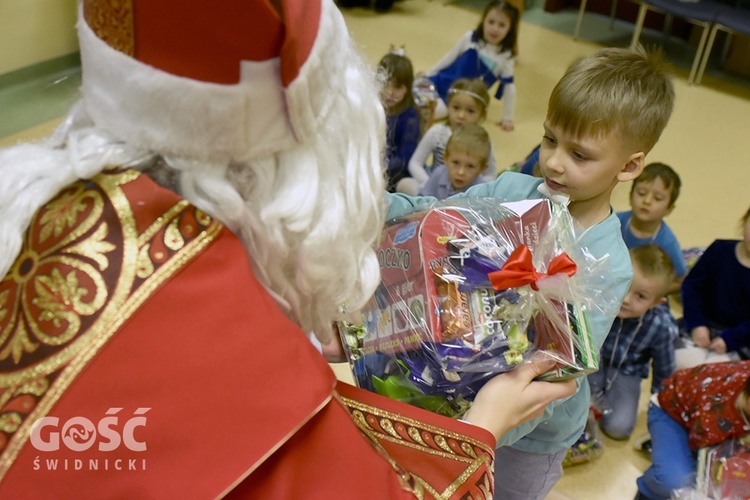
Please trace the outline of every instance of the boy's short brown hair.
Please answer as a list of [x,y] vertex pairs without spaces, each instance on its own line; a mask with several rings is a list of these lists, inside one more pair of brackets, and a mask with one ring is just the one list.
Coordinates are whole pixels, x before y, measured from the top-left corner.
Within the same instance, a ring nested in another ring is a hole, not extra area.
[[447,155],[451,152],[462,152],[474,156],[481,161],[484,166],[487,165],[491,152],[491,142],[488,134],[482,126],[477,124],[464,124],[456,129],[449,138],[445,148],[445,154]]
[[671,207],[675,202],[679,195],[681,186],[681,181],[679,175],[668,165],[656,162],[646,166],[643,171],[632,183],[630,194],[632,196],[638,183],[652,181],[657,178],[661,179],[666,187],[670,192],[670,199],[669,206]]
[[671,259],[667,253],[660,247],[654,244],[648,244],[630,249],[630,255],[633,266],[638,268],[646,277],[661,277],[664,281],[664,294],[667,293],[675,277],[675,269]]
[[624,139],[629,147],[647,153],[653,148],[667,123],[674,107],[675,94],[667,64],[662,52],[648,52],[640,46],[634,48],[605,48],[578,60],[571,65],[553,90],[549,100],[547,119],[551,125],[559,126],[577,137],[605,134],[615,132]]

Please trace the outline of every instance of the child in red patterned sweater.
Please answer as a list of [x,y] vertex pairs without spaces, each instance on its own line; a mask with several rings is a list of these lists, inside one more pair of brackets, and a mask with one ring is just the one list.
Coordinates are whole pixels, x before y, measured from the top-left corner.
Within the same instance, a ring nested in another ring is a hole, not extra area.
[[663,382],[664,389],[653,397],[648,412],[648,426],[652,439],[652,465],[637,481],[639,492],[635,499],[669,499],[672,490],[691,486],[695,479],[696,463],[696,451],[702,447],[714,445],[731,438],[740,437],[750,432],[750,361],[704,364],[696,367],[677,371]]

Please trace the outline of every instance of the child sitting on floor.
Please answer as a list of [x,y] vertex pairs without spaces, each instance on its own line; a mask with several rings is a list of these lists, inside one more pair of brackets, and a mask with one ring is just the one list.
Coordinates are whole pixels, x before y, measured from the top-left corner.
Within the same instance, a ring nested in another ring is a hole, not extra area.
[[600,352],[600,370],[588,376],[593,406],[602,414],[599,424],[603,432],[612,439],[628,439],[635,425],[641,391],[641,381],[649,376],[649,364],[653,365],[651,389],[652,393],[657,391],[662,381],[675,370],[673,341],[679,331],[676,321],[667,308],[657,306],[666,302],[665,296],[674,278],[674,268],[670,258],[663,249],[653,244],[631,248],[630,253],[634,274],[630,288]]
[[393,49],[379,61],[378,72],[382,75],[386,82],[381,89],[380,98],[386,112],[386,172],[388,181],[387,188],[392,193],[400,180],[410,176],[408,169],[408,163],[415,150],[420,139],[421,133],[420,114],[415,106],[412,91],[414,77],[412,63],[403,53],[402,49]]
[[[454,130],[463,125],[480,123],[485,119],[489,97],[487,90],[482,80],[461,79],[455,82],[448,93],[448,121],[433,124],[423,136],[409,162],[408,168],[411,178],[403,179],[397,187],[397,192],[416,196],[422,189],[433,171],[444,164],[443,156],[447,142]],[[488,181],[497,176],[494,154],[491,150],[487,168],[484,175]],[[428,164],[431,155],[432,161]]]
[[487,168],[491,149],[489,136],[484,128],[477,124],[466,124],[455,130],[448,141],[444,155],[444,164],[433,171],[419,195],[432,196],[441,200],[457,193],[462,192],[472,186],[482,182],[480,177]]
[[750,208],[741,219],[743,240],[715,240],[700,257],[682,284],[684,334],[691,338],[694,345],[676,350],[677,368],[686,368],[701,363],[723,361],[731,359],[750,359]]
[[679,370],[664,381],[662,391],[653,397],[648,410],[648,427],[652,437],[652,464],[641,477],[637,479],[638,493],[635,500],[668,500],[675,489],[694,486],[696,477],[696,452],[699,448],[718,444],[728,439],[742,436],[750,432],[750,361],[705,364],[689,369]]
[[678,292],[687,271],[682,249],[676,236],[664,220],[674,209],[680,191],[681,183],[679,176],[670,166],[662,163],[651,163],[645,167],[643,173],[633,181],[630,193],[631,210],[618,213],[622,227],[622,236],[628,249],[647,244],[655,244],[662,248],[670,257],[674,266],[675,278],[669,289],[669,294]]
[[495,97],[504,100],[504,108],[503,117],[498,123],[504,131],[514,130],[514,119],[516,92],[514,81],[514,70],[518,27],[520,22],[520,15],[517,8],[502,0],[493,0],[487,3],[477,28],[464,34],[452,49],[427,73],[427,77],[433,82],[441,98],[437,103],[436,118],[445,117],[449,96],[447,92],[451,85],[459,78],[481,78],[488,89],[499,81]]

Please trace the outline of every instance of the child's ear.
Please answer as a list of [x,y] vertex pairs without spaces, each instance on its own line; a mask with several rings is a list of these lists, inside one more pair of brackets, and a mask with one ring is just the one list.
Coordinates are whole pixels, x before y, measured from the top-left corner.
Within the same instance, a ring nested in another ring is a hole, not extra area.
[[667,303],[667,299],[666,295],[660,298],[656,299],[654,299],[651,305],[648,309],[651,309],[660,305],[663,304]]
[[670,215],[677,205],[673,204],[672,205],[668,207],[666,211],[664,216],[666,217],[666,216]]
[[645,166],[645,152],[638,152],[633,154],[632,154],[626,163],[617,175],[617,180],[620,182],[628,182],[638,177],[642,172]]

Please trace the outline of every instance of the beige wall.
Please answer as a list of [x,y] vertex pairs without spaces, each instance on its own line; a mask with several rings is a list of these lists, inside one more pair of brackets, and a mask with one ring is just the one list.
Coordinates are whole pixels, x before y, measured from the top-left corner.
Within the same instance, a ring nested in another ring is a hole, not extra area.
[[0,75],[78,51],[77,39],[75,29],[77,0],[0,0]]

